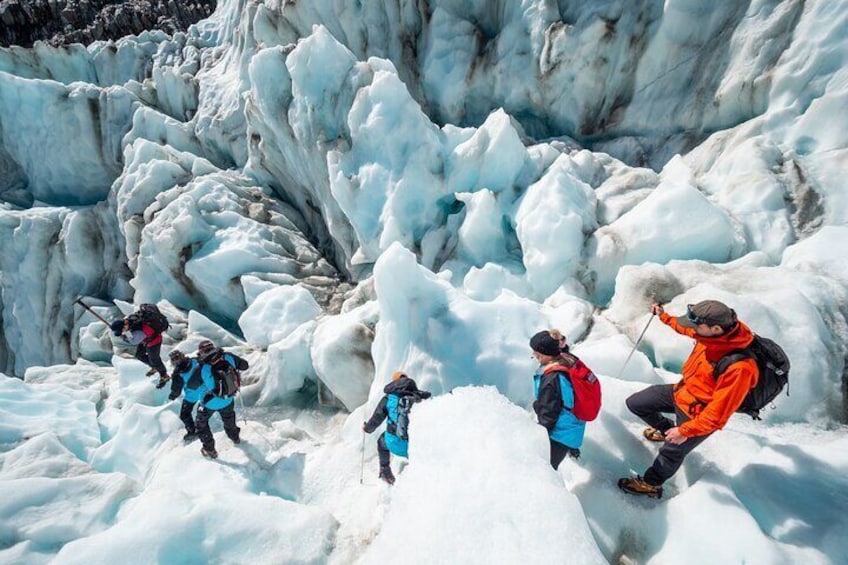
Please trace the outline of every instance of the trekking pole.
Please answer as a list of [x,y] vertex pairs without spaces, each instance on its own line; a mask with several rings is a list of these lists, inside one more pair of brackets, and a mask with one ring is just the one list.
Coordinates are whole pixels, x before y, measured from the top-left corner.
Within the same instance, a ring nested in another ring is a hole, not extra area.
[[363,476],[364,478],[364,454],[366,433],[363,429],[362,431],[361,456],[361,457],[360,474],[360,485],[362,485],[364,481]]
[[652,312],[650,317],[648,321],[635,343],[633,347],[615,378],[618,379],[620,378],[627,364],[636,350],[638,346],[642,340],[647,330],[655,316],[656,315]]
[[246,411],[244,403],[241,392],[239,391],[238,395],[237,393],[237,398],[239,401],[241,408],[242,417],[245,427],[247,426],[246,413]]
[[92,314],[98,319],[108,326],[110,326],[110,323],[82,301],[82,296],[74,301],[74,303],[78,303]]

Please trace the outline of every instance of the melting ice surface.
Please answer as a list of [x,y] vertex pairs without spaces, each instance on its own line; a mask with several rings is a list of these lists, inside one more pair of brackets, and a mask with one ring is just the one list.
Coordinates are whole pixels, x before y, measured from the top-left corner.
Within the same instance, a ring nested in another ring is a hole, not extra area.
[[[223,0],[213,16],[174,38],[155,32],[87,48],[0,49],[0,479],[0,562],[41,563],[505,563],[842,563],[848,553],[848,446],[844,389],[848,348],[848,202],[843,179],[848,163],[848,11],[844,2],[723,2],[553,3],[544,1],[351,3]],[[757,423],[739,414],[688,458],[659,503],[626,496],[614,487],[616,478],[644,471],[657,449],[639,439],[642,426],[624,407],[625,397],[649,384],[676,382],[692,343],[648,317],[652,300],[674,313],[706,297],[725,301],[757,332],[781,342],[792,360],[790,391]],[[213,418],[219,460],[202,459],[198,444],[183,444],[179,408],[95,317],[72,304],[79,295],[107,319],[130,312],[140,302],[156,302],[172,322],[163,348],[193,352],[201,339],[212,339],[250,360],[238,413],[244,443],[234,447]],[[588,427],[582,457],[553,471],[547,463],[547,437],[533,419],[529,336],[550,326],[559,328],[602,381],[605,407]],[[412,412],[410,461],[393,460],[399,481],[391,488],[377,480],[376,438],[360,431],[393,371],[401,369],[435,395]],[[647,324],[646,334],[623,371],[622,365]]]

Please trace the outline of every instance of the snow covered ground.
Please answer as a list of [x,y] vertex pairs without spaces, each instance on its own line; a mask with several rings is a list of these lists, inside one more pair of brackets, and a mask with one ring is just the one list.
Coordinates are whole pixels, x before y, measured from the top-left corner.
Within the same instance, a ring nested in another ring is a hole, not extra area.
[[[843,180],[848,161],[848,3],[783,1],[554,3],[543,0],[352,3],[221,0],[213,17],[172,38],[158,31],[81,49],[0,50],[0,452],[0,563],[519,563],[847,563],[848,445],[845,398],[848,352],[848,202]],[[759,423],[739,414],[688,458],[660,502],[625,496],[615,479],[645,470],[657,448],[640,440],[642,425],[624,407],[625,397],[648,384],[675,382],[692,342],[651,320],[647,307],[656,300],[674,314],[707,297],[727,302],[754,331],[781,342],[793,363],[789,391]],[[130,312],[140,302],[157,302],[172,323],[163,348],[193,352],[201,339],[212,339],[250,361],[238,409],[244,443],[234,446],[212,418],[220,459],[204,460],[197,444],[183,444],[179,409],[93,316],[73,303],[79,295],[108,319]],[[551,326],[563,330],[576,352],[601,378],[605,402],[599,420],[588,425],[582,458],[550,469],[544,430],[533,422],[530,335]],[[361,428],[395,370],[404,370],[435,397],[413,411],[409,462],[394,461],[399,480],[392,488],[377,480],[376,434],[364,437]],[[637,353],[621,368],[644,328]]]

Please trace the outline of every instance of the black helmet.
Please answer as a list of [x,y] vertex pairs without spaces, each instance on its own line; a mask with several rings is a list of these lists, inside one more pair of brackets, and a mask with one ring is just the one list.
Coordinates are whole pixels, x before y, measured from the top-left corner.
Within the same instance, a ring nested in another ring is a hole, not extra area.
[[204,363],[211,364],[218,360],[220,356],[220,351],[211,340],[202,340],[198,346],[197,359]]
[[181,351],[177,349],[173,349],[169,354],[169,358],[172,364],[176,366],[180,365],[187,360],[186,355]]

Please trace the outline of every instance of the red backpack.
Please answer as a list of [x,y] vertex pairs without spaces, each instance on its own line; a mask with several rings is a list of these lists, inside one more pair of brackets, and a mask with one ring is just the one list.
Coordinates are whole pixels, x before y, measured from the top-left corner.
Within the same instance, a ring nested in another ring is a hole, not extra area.
[[601,407],[601,388],[599,380],[586,365],[576,357],[569,354],[569,357],[574,359],[575,363],[570,367],[561,363],[554,364],[545,368],[544,375],[553,372],[560,372],[568,379],[574,389],[574,407],[572,412],[579,420],[587,422],[592,421],[597,418]]

